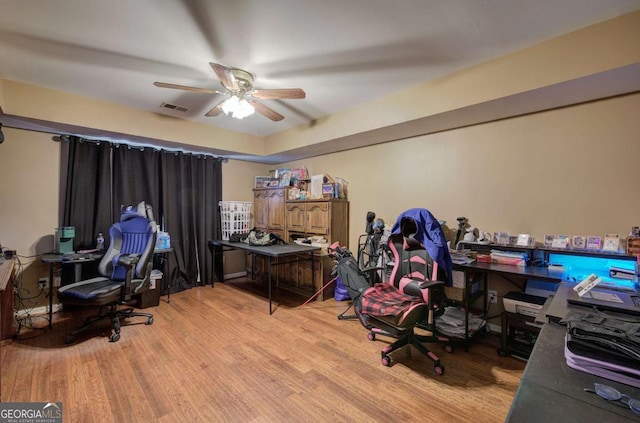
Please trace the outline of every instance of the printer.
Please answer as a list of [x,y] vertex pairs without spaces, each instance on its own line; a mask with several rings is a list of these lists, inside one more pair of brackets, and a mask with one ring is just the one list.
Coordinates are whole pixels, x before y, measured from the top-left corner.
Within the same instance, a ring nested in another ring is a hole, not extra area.
[[547,298],[515,291],[511,291],[504,295],[503,300],[505,311],[512,313],[522,314],[526,316],[535,317],[542,309]]
[[549,282],[534,280],[528,280],[526,287],[525,292],[511,291],[504,295],[503,300],[504,307],[506,312],[521,314],[526,316],[535,317],[542,309],[549,295],[553,295],[557,286],[556,284]]

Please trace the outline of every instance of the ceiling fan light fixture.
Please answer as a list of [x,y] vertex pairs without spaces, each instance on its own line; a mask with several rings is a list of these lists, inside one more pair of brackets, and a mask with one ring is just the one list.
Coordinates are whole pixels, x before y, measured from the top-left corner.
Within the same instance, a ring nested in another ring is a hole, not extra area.
[[[193,92],[225,96],[216,102],[215,106],[204,114],[208,117],[215,117],[223,113],[237,119],[242,119],[256,112],[265,117],[275,122],[283,120],[284,116],[262,103],[261,100],[271,100],[302,99],[306,97],[305,92],[299,88],[261,89],[253,90],[254,75],[244,70],[236,68],[230,68],[217,63],[209,62],[210,66],[216,74],[219,81],[226,91],[222,92],[217,90],[159,82],[154,82],[154,86]],[[171,108],[177,110],[178,105]]]
[[242,119],[254,113],[255,111],[254,107],[244,98],[240,99],[237,95],[232,95],[229,99],[225,100],[221,107],[223,112],[228,116],[229,114],[234,118],[238,119]]

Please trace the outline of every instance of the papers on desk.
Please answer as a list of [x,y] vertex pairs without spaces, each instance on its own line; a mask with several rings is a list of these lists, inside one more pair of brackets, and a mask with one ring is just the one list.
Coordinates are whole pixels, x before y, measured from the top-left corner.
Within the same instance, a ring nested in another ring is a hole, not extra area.
[[463,252],[459,252],[453,251],[450,254],[453,263],[461,265],[473,263],[475,260],[475,258],[471,257],[467,254]]
[[92,260],[95,258],[94,257],[88,254],[70,253],[66,253],[61,256],[61,261],[66,262],[73,261]]
[[[442,333],[446,335],[458,338],[465,338],[465,312],[457,307],[446,307],[445,312],[440,316],[436,318],[436,328]],[[476,332],[485,325],[486,321],[472,314],[469,314],[469,334],[472,334]]]

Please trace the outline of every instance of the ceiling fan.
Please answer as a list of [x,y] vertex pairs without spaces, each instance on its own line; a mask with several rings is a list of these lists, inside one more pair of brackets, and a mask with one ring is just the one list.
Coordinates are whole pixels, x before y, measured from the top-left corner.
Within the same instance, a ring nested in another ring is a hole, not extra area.
[[274,121],[281,121],[285,117],[258,100],[279,99],[300,99],[305,98],[306,94],[301,88],[268,89],[253,89],[254,76],[245,70],[234,68],[229,68],[216,63],[210,63],[211,67],[216,74],[220,82],[226,91],[222,92],[214,89],[202,88],[159,82],[154,82],[155,86],[160,87],[226,96],[204,115],[207,116],[217,116],[224,112],[227,115],[241,119],[251,114],[255,111]]

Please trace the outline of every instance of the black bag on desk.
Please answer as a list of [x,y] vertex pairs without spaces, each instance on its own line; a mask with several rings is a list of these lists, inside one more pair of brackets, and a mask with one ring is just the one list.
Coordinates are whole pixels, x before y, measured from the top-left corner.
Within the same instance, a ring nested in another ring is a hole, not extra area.
[[640,370],[640,337],[637,331],[638,324],[633,324],[608,317],[604,319],[600,316],[601,322],[596,322],[592,316],[589,321],[583,320],[575,320],[567,323],[567,348],[574,354]]
[[229,241],[232,242],[245,242],[249,234],[250,233],[232,233],[229,238]]
[[[566,363],[570,368],[611,380],[640,388],[640,342],[638,338],[637,331],[629,330],[629,323],[622,321],[622,327],[609,326],[616,323],[608,317],[599,317],[605,322],[583,321],[576,319],[567,322],[567,329],[564,354]],[[631,324],[632,327],[638,324]]]
[[265,246],[272,245],[280,243],[285,244],[285,242],[282,238],[275,234],[261,231],[259,230],[253,229],[239,242],[245,242],[253,246]]

